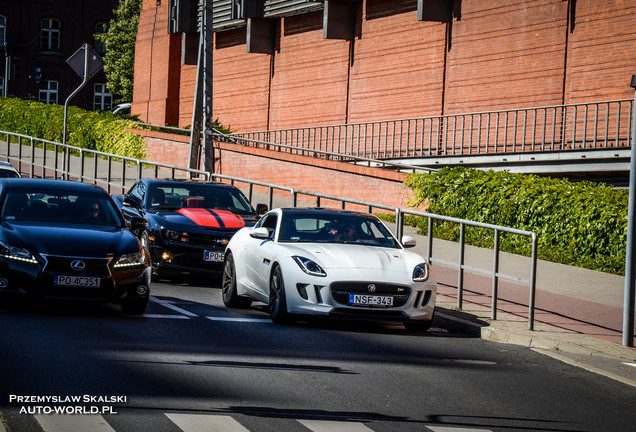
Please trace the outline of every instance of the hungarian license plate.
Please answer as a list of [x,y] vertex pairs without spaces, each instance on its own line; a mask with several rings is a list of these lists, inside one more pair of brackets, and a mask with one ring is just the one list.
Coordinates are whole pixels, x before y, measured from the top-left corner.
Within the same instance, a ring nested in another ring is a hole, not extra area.
[[204,251],[204,261],[211,262],[222,262],[224,259],[224,252],[212,251],[206,251],[208,250]]
[[101,278],[97,277],[75,276],[56,275],[54,281],[54,286],[79,287],[96,288],[100,287]]
[[359,306],[365,306],[386,307],[393,306],[393,297],[385,296],[362,295],[354,294],[350,294],[349,299],[349,304]]

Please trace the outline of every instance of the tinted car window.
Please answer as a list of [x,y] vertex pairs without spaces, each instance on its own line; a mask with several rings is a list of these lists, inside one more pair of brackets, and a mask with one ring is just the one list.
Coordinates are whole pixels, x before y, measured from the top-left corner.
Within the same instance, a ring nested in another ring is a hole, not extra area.
[[8,221],[42,221],[97,225],[117,228],[121,227],[121,220],[117,214],[117,210],[105,195],[87,193],[48,191],[39,191],[23,189],[15,189],[7,192],[2,207],[1,218]]
[[309,214],[297,213],[284,215],[278,240],[282,242],[310,242],[333,243],[356,243],[368,245],[395,248],[400,247],[390,231],[378,220],[374,218],[361,216],[335,213]]
[[207,208],[230,211],[239,214],[254,214],[255,212],[248,200],[240,190],[228,187],[218,187],[206,185],[194,184],[165,185],[153,185],[148,193],[147,206],[151,208],[169,208],[173,209],[188,208]]
[[0,169],[0,178],[18,178],[19,176],[17,172],[10,170]]

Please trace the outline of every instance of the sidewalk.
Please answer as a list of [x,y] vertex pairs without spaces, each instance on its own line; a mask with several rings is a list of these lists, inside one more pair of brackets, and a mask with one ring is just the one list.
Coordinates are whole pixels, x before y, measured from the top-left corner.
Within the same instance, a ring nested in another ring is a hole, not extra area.
[[[528,330],[528,310],[529,286],[500,280],[498,293],[497,320],[491,320],[491,302],[492,278],[465,270],[462,309],[457,308],[457,291],[458,269],[440,265],[433,265],[434,276],[438,282],[438,292],[435,325],[444,329],[469,334],[491,341],[525,346],[566,362],[636,387],[636,349],[622,346],[624,277],[539,260],[537,267],[537,287],[535,310],[534,330]],[[529,280],[530,258],[502,253],[500,259],[500,273]],[[466,246],[465,265],[487,270],[492,269],[492,250]],[[456,243],[434,239],[433,258],[458,263],[459,249]],[[426,255],[427,237],[416,234],[413,228],[405,227],[405,234],[416,238],[417,244],[413,251]]]

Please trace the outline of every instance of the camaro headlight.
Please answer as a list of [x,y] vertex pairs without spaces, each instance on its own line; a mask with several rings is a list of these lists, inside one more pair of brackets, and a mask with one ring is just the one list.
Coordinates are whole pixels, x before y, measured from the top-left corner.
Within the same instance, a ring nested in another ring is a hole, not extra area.
[[326,277],[327,275],[325,271],[317,263],[310,259],[299,256],[291,256],[294,260],[304,272],[310,275],[315,276]]
[[426,263],[419,263],[414,269],[412,277],[413,281],[414,281],[418,282],[425,281],[429,278],[430,268],[429,270],[429,265]]
[[184,232],[177,231],[171,230],[166,230],[165,232],[165,236],[168,240],[173,241],[188,242],[188,233]]
[[114,265],[115,268],[121,268],[142,265],[146,262],[146,254],[142,251],[137,252],[129,254],[122,255]]
[[38,263],[34,256],[26,249],[13,246],[0,242],[0,255],[13,260],[22,261],[32,263]]

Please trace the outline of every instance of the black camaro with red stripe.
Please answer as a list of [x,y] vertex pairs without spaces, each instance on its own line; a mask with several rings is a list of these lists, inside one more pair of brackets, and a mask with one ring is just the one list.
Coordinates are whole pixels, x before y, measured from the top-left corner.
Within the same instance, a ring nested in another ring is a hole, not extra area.
[[184,180],[139,179],[126,195],[113,196],[119,205],[126,220],[131,220],[133,216],[141,216],[148,221],[147,229],[139,234],[142,243],[151,255],[154,272],[160,276],[171,277],[180,274],[222,273],[225,246],[236,231],[243,227],[255,224],[261,214],[267,210],[267,206],[261,204],[257,206],[258,211],[253,208],[243,193],[236,187],[222,183]]

